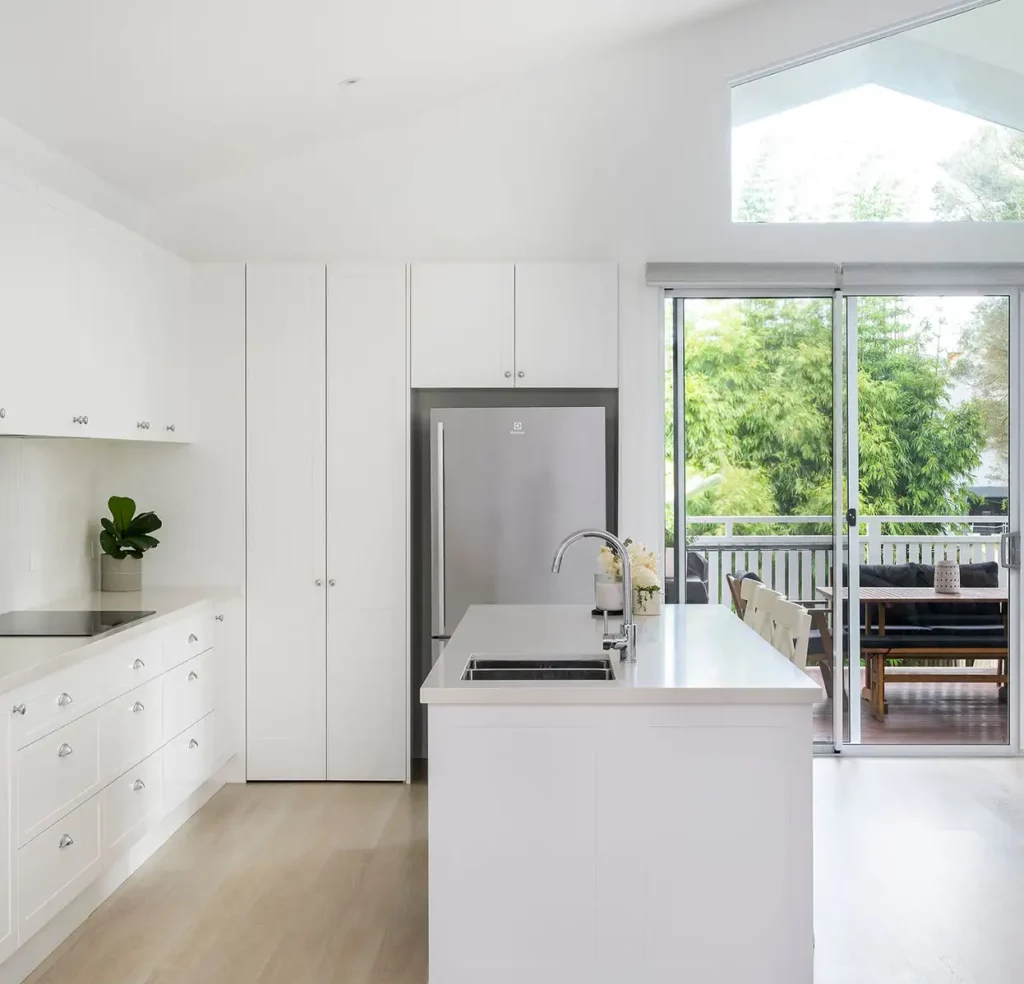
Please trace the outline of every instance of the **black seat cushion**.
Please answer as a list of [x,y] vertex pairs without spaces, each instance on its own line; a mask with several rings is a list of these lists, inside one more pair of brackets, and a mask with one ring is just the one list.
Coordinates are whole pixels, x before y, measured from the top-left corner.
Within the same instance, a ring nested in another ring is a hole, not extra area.
[[884,635],[872,634],[861,634],[861,650],[883,651],[892,649],[905,650],[916,649],[924,651],[948,651],[952,654],[967,649],[1005,649],[1007,645],[1005,634],[946,633],[939,631],[932,632],[888,633]]

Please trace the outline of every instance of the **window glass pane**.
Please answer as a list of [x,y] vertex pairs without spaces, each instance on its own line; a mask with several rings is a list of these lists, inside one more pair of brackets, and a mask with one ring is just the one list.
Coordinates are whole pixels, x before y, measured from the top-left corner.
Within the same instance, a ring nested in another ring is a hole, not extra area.
[[1019,52],[1024,33],[1024,0],[1004,0],[737,86],[733,90],[733,219],[752,222],[833,221],[996,221],[1024,219],[1024,61]]

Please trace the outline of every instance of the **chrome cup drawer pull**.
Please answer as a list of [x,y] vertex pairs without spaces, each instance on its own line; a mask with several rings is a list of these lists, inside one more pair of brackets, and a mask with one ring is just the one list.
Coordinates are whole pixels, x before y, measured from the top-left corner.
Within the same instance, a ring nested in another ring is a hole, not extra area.
[[70,694],[66,692],[62,692],[57,700],[57,706],[65,706],[69,705],[73,703],[73,699]]
[[58,846],[62,849],[72,846],[74,843],[73,838],[69,834],[65,833],[61,836]]
[[58,750],[58,757],[63,758],[68,756],[72,754],[73,750],[69,744],[65,742],[61,744]]
[[198,679],[198,674],[194,671],[190,671],[187,680],[190,682],[194,681]]
[[23,716],[26,714],[26,705],[23,703],[15,705],[12,709],[12,713],[17,714]]
[[145,668],[145,664],[143,660],[137,657],[132,664],[132,668],[135,670],[139,670]]
[[214,616],[215,620],[219,622],[223,622],[224,620],[224,615],[222,614],[218,614]]
[[139,701],[135,701],[132,708],[133,713],[137,713],[141,712],[145,710],[145,706]]
[[188,644],[194,644],[198,642],[198,637],[194,634],[190,634],[188,638]]
[[188,748],[191,749],[199,747],[199,742],[194,738],[189,739]]
[[134,791],[140,791],[145,789],[145,782],[141,779],[136,779],[133,783],[132,787]]

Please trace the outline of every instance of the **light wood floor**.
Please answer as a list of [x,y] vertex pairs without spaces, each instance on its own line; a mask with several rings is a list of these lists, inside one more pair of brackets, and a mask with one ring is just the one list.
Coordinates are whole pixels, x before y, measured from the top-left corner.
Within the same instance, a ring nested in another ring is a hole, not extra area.
[[[34,984],[417,984],[426,983],[426,786],[365,785],[257,785],[226,787],[102,906],[29,980]],[[815,761],[816,984],[1020,984],[1024,972],[1024,760],[888,760],[844,758]]]

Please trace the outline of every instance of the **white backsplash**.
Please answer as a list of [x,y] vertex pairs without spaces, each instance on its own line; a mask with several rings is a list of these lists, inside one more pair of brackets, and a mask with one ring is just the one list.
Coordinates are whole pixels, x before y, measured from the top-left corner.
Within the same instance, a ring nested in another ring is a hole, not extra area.
[[102,513],[95,490],[103,460],[100,442],[2,437],[0,441],[0,612],[39,605],[94,587],[98,576],[98,559],[94,558],[91,540],[98,532],[98,518]]

